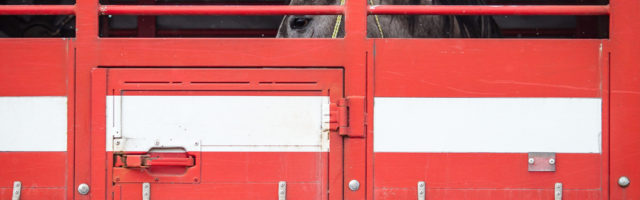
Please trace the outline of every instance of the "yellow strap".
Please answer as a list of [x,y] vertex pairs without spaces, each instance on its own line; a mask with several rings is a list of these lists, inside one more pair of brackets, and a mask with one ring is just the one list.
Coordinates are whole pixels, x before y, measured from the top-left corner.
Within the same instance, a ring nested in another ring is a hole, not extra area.
[[[339,14],[336,20],[332,36],[332,38],[337,38],[339,31],[340,25],[341,27],[341,23],[343,16]],[[381,38],[384,38],[384,34],[380,23],[378,15],[374,15],[376,25],[380,34]],[[345,2],[345,0],[341,0],[340,5],[343,6]],[[373,0],[369,0],[369,4],[372,5],[374,5]]]
[[[337,17],[333,32],[332,37],[333,38],[337,38],[337,37],[339,30],[339,29],[341,25],[342,17],[343,17],[342,15],[338,15],[338,17]],[[343,6],[345,2],[345,0],[341,0],[340,5],[341,6]]]
[[[380,23],[378,15],[374,15],[375,20],[377,28],[378,28],[381,38],[384,38],[384,34]],[[370,5],[374,5],[373,0],[369,0]]]

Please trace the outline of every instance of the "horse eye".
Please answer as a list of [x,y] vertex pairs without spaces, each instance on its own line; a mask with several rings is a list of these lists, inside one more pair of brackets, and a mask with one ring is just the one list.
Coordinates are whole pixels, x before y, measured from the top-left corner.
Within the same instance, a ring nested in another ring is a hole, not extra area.
[[290,23],[290,28],[295,29],[301,29],[307,26],[311,20],[311,18],[303,17],[295,17]]

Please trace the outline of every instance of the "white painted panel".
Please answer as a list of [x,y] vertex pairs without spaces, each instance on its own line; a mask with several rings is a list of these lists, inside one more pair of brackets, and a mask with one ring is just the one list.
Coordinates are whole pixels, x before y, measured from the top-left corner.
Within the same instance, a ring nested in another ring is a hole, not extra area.
[[601,152],[601,99],[595,98],[408,98],[376,97],[374,105],[374,152],[548,152],[597,153]]
[[63,96],[38,96],[28,97],[0,97],[0,151],[67,151],[67,98]]
[[[183,147],[190,151],[312,151],[328,151],[329,97],[319,96],[107,96],[107,151],[146,151],[154,146],[175,147]],[[119,132],[123,135],[119,145],[114,144],[111,138]]]

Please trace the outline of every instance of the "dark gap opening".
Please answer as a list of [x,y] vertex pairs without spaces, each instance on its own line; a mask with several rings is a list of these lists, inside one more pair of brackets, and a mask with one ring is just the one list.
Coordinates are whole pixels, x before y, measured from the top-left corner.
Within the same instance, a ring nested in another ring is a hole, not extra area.
[[75,15],[2,15],[0,18],[0,38],[70,38],[75,37]]
[[[417,15],[405,16],[377,15],[385,38],[578,38],[582,39],[593,38],[609,38],[609,16],[557,16],[535,15],[485,16],[437,16]],[[376,24],[370,16],[368,26],[377,26],[373,29],[369,27],[369,37],[379,38],[377,23]],[[408,29],[404,26],[385,22],[397,21],[406,20],[410,22]],[[479,19],[484,19],[485,22],[489,20],[495,21],[495,27],[489,23],[484,23]],[[456,23],[452,23],[455,19]]]
[[114,5],[285,5],[289,4],[289,0],[100,0],[100,4],[107,5],[109,4]]
[[180,15],[172,16],[168,15],[158,16],[111,15],[100,17],[100,37],[165,37],[169,38],[176,37],[203,37],[226,38],[230,37],[253,38],[275,38],[283,16],[196,16]]
[[74,5],[76,1],[74,0],[0,0],[0,5]]

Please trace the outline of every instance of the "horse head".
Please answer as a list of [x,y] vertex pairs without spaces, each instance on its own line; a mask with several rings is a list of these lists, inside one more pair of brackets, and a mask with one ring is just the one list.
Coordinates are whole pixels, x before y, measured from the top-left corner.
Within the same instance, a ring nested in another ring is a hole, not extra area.
[[[335,23],[338,16],[326,15],[288,15],[290,16],[285,16],[279,28],[277,37],[290,38],[327,38],[333,35]],[[340,0],[291,0],[290,5],[340,5]],[[342,31],[341,36],[344,35],[344,31]],[[339,29],[343,29],[343,25],[342,27]]]
[[[456,16],[434,15],[383,15],[379,16],[369,15],[367,22],[367,36],[370,38],[379,38],[383,37],[396,38],[477,38],[500,37],[499,29],[495,22],[491,16]],[[338,28],[339,29],[334,31],[338,16],[326,15],[291,15],[284,17],[278,31],[277,37],[282,38],[331,38],[336,31],[336,37],[343,37],[345,33],[344,30],[344,19],[343,17]],[[373,0],[369,1],[375,5],[479,5],[485,4],[484,0]],[[290,5],[340,5],[342,0],[291,0]]]

